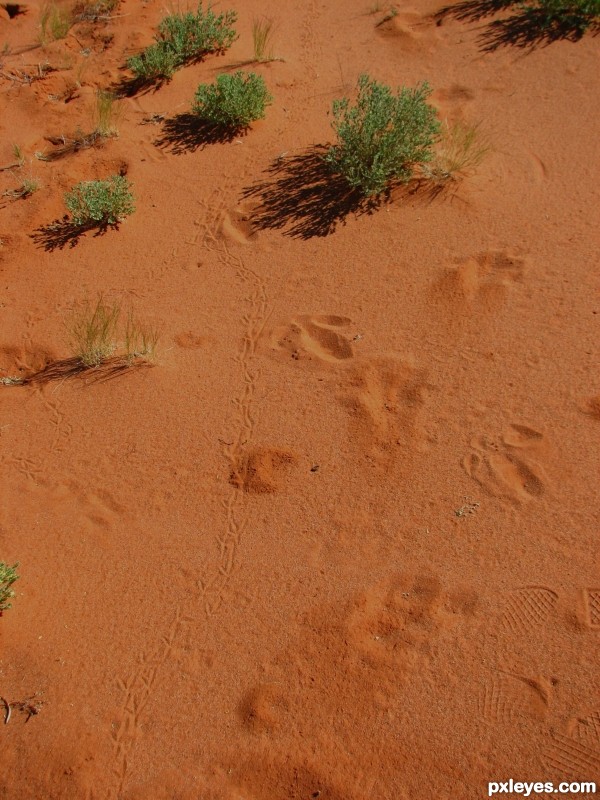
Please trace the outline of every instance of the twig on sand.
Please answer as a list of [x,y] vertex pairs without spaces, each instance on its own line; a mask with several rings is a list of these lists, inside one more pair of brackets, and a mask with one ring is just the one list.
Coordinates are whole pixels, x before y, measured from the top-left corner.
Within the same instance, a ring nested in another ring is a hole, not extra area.
[[4,697],[0,696],[0,699],[3,703],[5,707],[5,713],[4,724],[8,724],[10,720],[11,716],[11,706],[10,704]]

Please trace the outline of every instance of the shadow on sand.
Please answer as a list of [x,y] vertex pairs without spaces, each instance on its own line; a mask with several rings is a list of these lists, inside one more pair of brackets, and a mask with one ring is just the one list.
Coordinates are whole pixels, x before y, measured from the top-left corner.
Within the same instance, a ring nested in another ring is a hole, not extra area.
[[182,113],[163,122],[161,135],[155,142],[156,146],[168,149],[175,154],[181,154],[187,152],[192,152],[212,144],[232,142],[236,137],[244,134],[244,129],[233,129],[203,120],[193,113]]
[[87,232],[95,230],[94,236],[104,235],[109,228],[118,229],[118,222],[113,224],[93,222],[82,224],[76,224],[66,215],[61,220],[57,220],[45,226],[38,228],[31,236],[35,243],[50,252],[63,249],[68,246],[72,248],[76,246],[80,238]]
[[525,6],[518,0],[462,0],[462,2],[446,6],[434,16],[441,23],[444,19],[451,18],[463,21],[477,22],[491,17],[500,12],[512,12],[508,16],[491,21],[483,30],[478,38],[481,49],[486,52],[492,52],[501,47],[512,46],[527,49],[548,45],[559,40],[578,42],[588,30],[594,36],[600,32],[600,20],[577,10],[567,10],[560,13],[550,11],[541,7]]

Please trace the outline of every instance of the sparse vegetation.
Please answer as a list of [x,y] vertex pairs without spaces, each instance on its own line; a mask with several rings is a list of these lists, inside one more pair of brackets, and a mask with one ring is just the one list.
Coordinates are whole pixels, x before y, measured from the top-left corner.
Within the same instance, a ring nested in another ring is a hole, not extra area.
[[40,39],[42,44],[66,37],[73,23],[71,13],[53,3],[49,3],[41,8],[40,24],[41,30]]
[[273,32],[274,32],[274,22],[272,18],[253,19],[252,31],[254,51],[254,61],[259,62],[272,61],[274,58],[271,48]]
[[11,608],[10,600],[15,596],[15,592],[11,587],[19,577],[16,570],[20,564],[16,563],[12,566],[0,561],[0,616],[2,616],[3,612]]
[[159,332],[157,328],[143,324],[136,318],[131,310],[130,310],[127,316],[124,332],[124,347],[127,361],[130,363],[139,358],[143,358],[153,360],[155,356],[157,344],[159,337]]
[[15,144],[13,147],[13,155],[17,162],[18,166],[23,166],[25,162],[25,158],[22,150],[19,145]]
[[112,354],[116,347],[115,339],[120,316],[120,307],[116,304],[108,304],[101,295],[94,307],[87,303],[82,311],[75,315],[69,327],[69,336],[76,357],[84,367],[89,368],[98,366],[108,357]]
[[366,196],[373,196],[382,193],[392,181],[406,182],[412,178],[416,168],[432,159],[434,145],[438,138],[440,128],[435,109],[426,102],[432,91],[426,82],[413,89],[405,87],[400,88],[395,95],[390,88],[373,80],[367,75],[361,75],[358,84],[358,96],[355,106],[346,97],[333,103],[333,127],[338,137],[338,143],[332,146],[324,158],[332,170],[344,176],[350,185]]
[[256,74],[238,71],[232,75],[222,74],[217,77],[215,84],[201,84],[196,91],[193,112],[203,119],[228,129],[244,129],[254,121],[264,117],[266,106],[270,104],[273,98],[269,93],[262,77]]
[[75,20],[79,22],[97,22],[103,19],[108,19],[113,11],[117,8],[120,0],[83,0],[76,4],[73,12]]
[[463,176],[479,166],[491,149],[488,139],[482,132],[479,124],[470,124],[459,121],[452,124],[445,122],[441,125],[441,131],[435,154],[430,163],[424,165],[424,175],[436,181],[446,181]]
[[130,215],[135,210],[134,201],[129,182],[124,176],[114,175],[105,180],[89,181],[80,182],[69,192],[65,194],[65,203],[72,216],[73,222],[76,226],[93,225],[103,226],[114,225],[124,217]]
[[2,195],[13,200],[24,199],[35,193],[40,187],[39,182],[35,179],[31,178],[29,179],[25,179],[19,188],[12,190],[5,191]]
[[[75,313],[68,327],[69,340],[76,358],[84,369],[96,368],[109,359],[114,359],[126,366],[130,366],[137,360],[149,361],[154,359],[159,335],[158,330],[139,321],[131,309],[127,314],[122,329],[120,325],[122,318],[121,306],[117,303],[108,303],[101,295],[95,304],[86,303],[82,310]],[[123,341],[120,347],[118,342],[120,333]]]
[[236,11],[227,11],[217,15],[209,7],[204,11],[201,2],[195,12],[175,13],[164,18],[159,25],[156,41],[140,54],[129,59],[128,66],[139,80],[150,81],[160,78],[170,79],[175,70],[188,63],[200,60],[209,53],[220,53],[228,49],[237,37],[233,25],[237,19]]
[[96,122],[95,131],[103,137],[117,136],[118,132],[117,124],[121,115],[121,108],[113,93],[108,91],[98,90],[96,96],[95,121]]

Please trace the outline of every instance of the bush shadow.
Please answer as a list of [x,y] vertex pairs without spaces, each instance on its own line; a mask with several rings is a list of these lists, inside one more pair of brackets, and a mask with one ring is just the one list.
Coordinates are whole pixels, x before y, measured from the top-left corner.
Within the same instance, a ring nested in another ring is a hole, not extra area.
[[168,149],[174,154],[181,154],[187,152],[192,152],[212,144],[232,142],[234,138],[244,133],[244,129],[227,127],[200,118],[192,112],[179,114],[162,122],[162,135],[154,142],[158,147]]
[[366,198],[356,189],[351,187],[343,177],[332,172],[324,160],[328,147],[318,145],[298,155],[287,158],[278,157],[267,170],[268,178],[243,191],[243,199],[258,198],[260,203],[253,213],[252,224],[255,229],[285,229],[286,235],[296,238],[308,239],[314,237],[324,237],[333,233],[338,225],[351,213],[358,214],[371,213],[383,203],[386,197]]
[[596,20],[582,13],[568,12],[562,14],[552,13],[542,8],[524,6],[520,0],[464,0],[458,3],[444,7],[434,15],[439,24],[448,17],[463,21],[479,22],[501,12],[514,11],[509,16],[491,21],[478,37],[479,48],[485,52],[492,52],[502,47],[511,46],[530,50],[538,46],[546,46],[560,40],[578,42],[587,31],[595,36],[600,32],[600,20]]
[[152,78],[148,78],[125,76],[110,86],[109,91],[118,99],[131,98],[136,96],[158,91],[164,84],[170,82],[171,78],[158,76]]
[[118,229],[118,223],[91,222],[82,224],[76,224],[67,215],[61,219],[44,226],[39,227],[31,236],[36,245],[43,247],[48,253],[58,249],[61,250],[68,246],[72,248],[76,246],[80,239],[85,233],[95,230],[95,236],[104,235],[109,228]]

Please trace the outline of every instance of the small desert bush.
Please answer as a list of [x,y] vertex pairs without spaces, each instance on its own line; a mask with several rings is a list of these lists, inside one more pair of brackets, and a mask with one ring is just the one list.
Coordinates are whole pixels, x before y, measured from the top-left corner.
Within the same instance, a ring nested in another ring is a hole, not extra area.
[[59,7],[53,2],[42,7],[40,19],[41,33],[40,38],[42,43],[61,39],[66,37],[72,25],[73,21],[71,14],[66,10]]
[[325,157],[331,169],[344,177],[350,185],[366,196],[381,194],[392,181],[408,181],[413,176],[415,168],[431,160],[433,156],[433,147],[438,137],[440,128],[435,109],[426,102],[432,91],[426,82],[413,89],[402,86],[395,95],[389,87],[374,80],[363,74],[358,81],[358,98],[353,106],[347,98],[333,102],[333,126],[339,142],[331,147]]
[[176,55],[172,49],[163,42],[157,42],[151,45],[141,53],[128,59],[127,65],[132,71],[138,79],[145,81],[154,81],[160,79],[170,79],[179,65]]
[[548,26],[558,25],[571,29],[580,30],[582,33],[593,24],[600,22],[600,0],[536,0],[533,4],[525,3],[525,9],[528,13],[544,17]]
[[225,52],[237,37],[233,25],[237,19],[236,11],[226,11],[217,16],[209,6],[205,12],[201,2],[195,12],[175,13],[164,18],[159,25],[155,43],[140,54],[129,59],[127,63],[138,79],[153,80],[157,78],[170,78],[175,70],[187,63],[198,60],[210,53]]
[[0,617],[5,610],[11,609],[10,599],[15,596],[15,592],[10,588],[18,578],[16,571],[19,565],[16,562],[12,567],[3,562],[0,562]]
[[252,122],[265,117],[265,109],[273,100],[262,77],[256,74],[238,71],[233,74],[220,74],[214,84],[201,84],[196,91],[195,102],[192,109],[200,118],[229,129],[242,129],[248,127]]
[[94,305],[87,301],[82,309],[75,313],[68,326],[69,341],[75,357],[85,369],[98,367],[109,358],[128,365],[139,359],[148,361],[154,358],[159,337],[158,330],[139,321],[131,310],[126,314],[125,322],[121,324],[123,316],[120,305],[115,302],[107,302],[101,295]]
[[95,131],[103,137],[117,136],[118,130],[117,124],[121,115],[121,109],[113,93],[108,91],[98,90],[96,96],[95,119]]
[[124,217],[132,213],[135,209],[133,196],[130,190],[131,186],[125,177],[116,175],[105,180],[87,181],[81,182],[74,186],[71,191],[65,194],[65,204],[72,215],[73,223],[80,226],[91,224],[104,225],[114,225]]
[[274,23],[271,18],[253,19],[252,31],[254,51],[254,60],[258,62],[270,61],[274,59],[271,48],[271,44],[274,28]]
[[445,181],[463,176],[479,166],[491,149],[487,136],[482,132],[479,124],[470,124],[460,121],[451,124],[445,121],[441,126],[440,135],[435,154],[430,162],[424,166],[423,171],[426,177],[439,181]]

